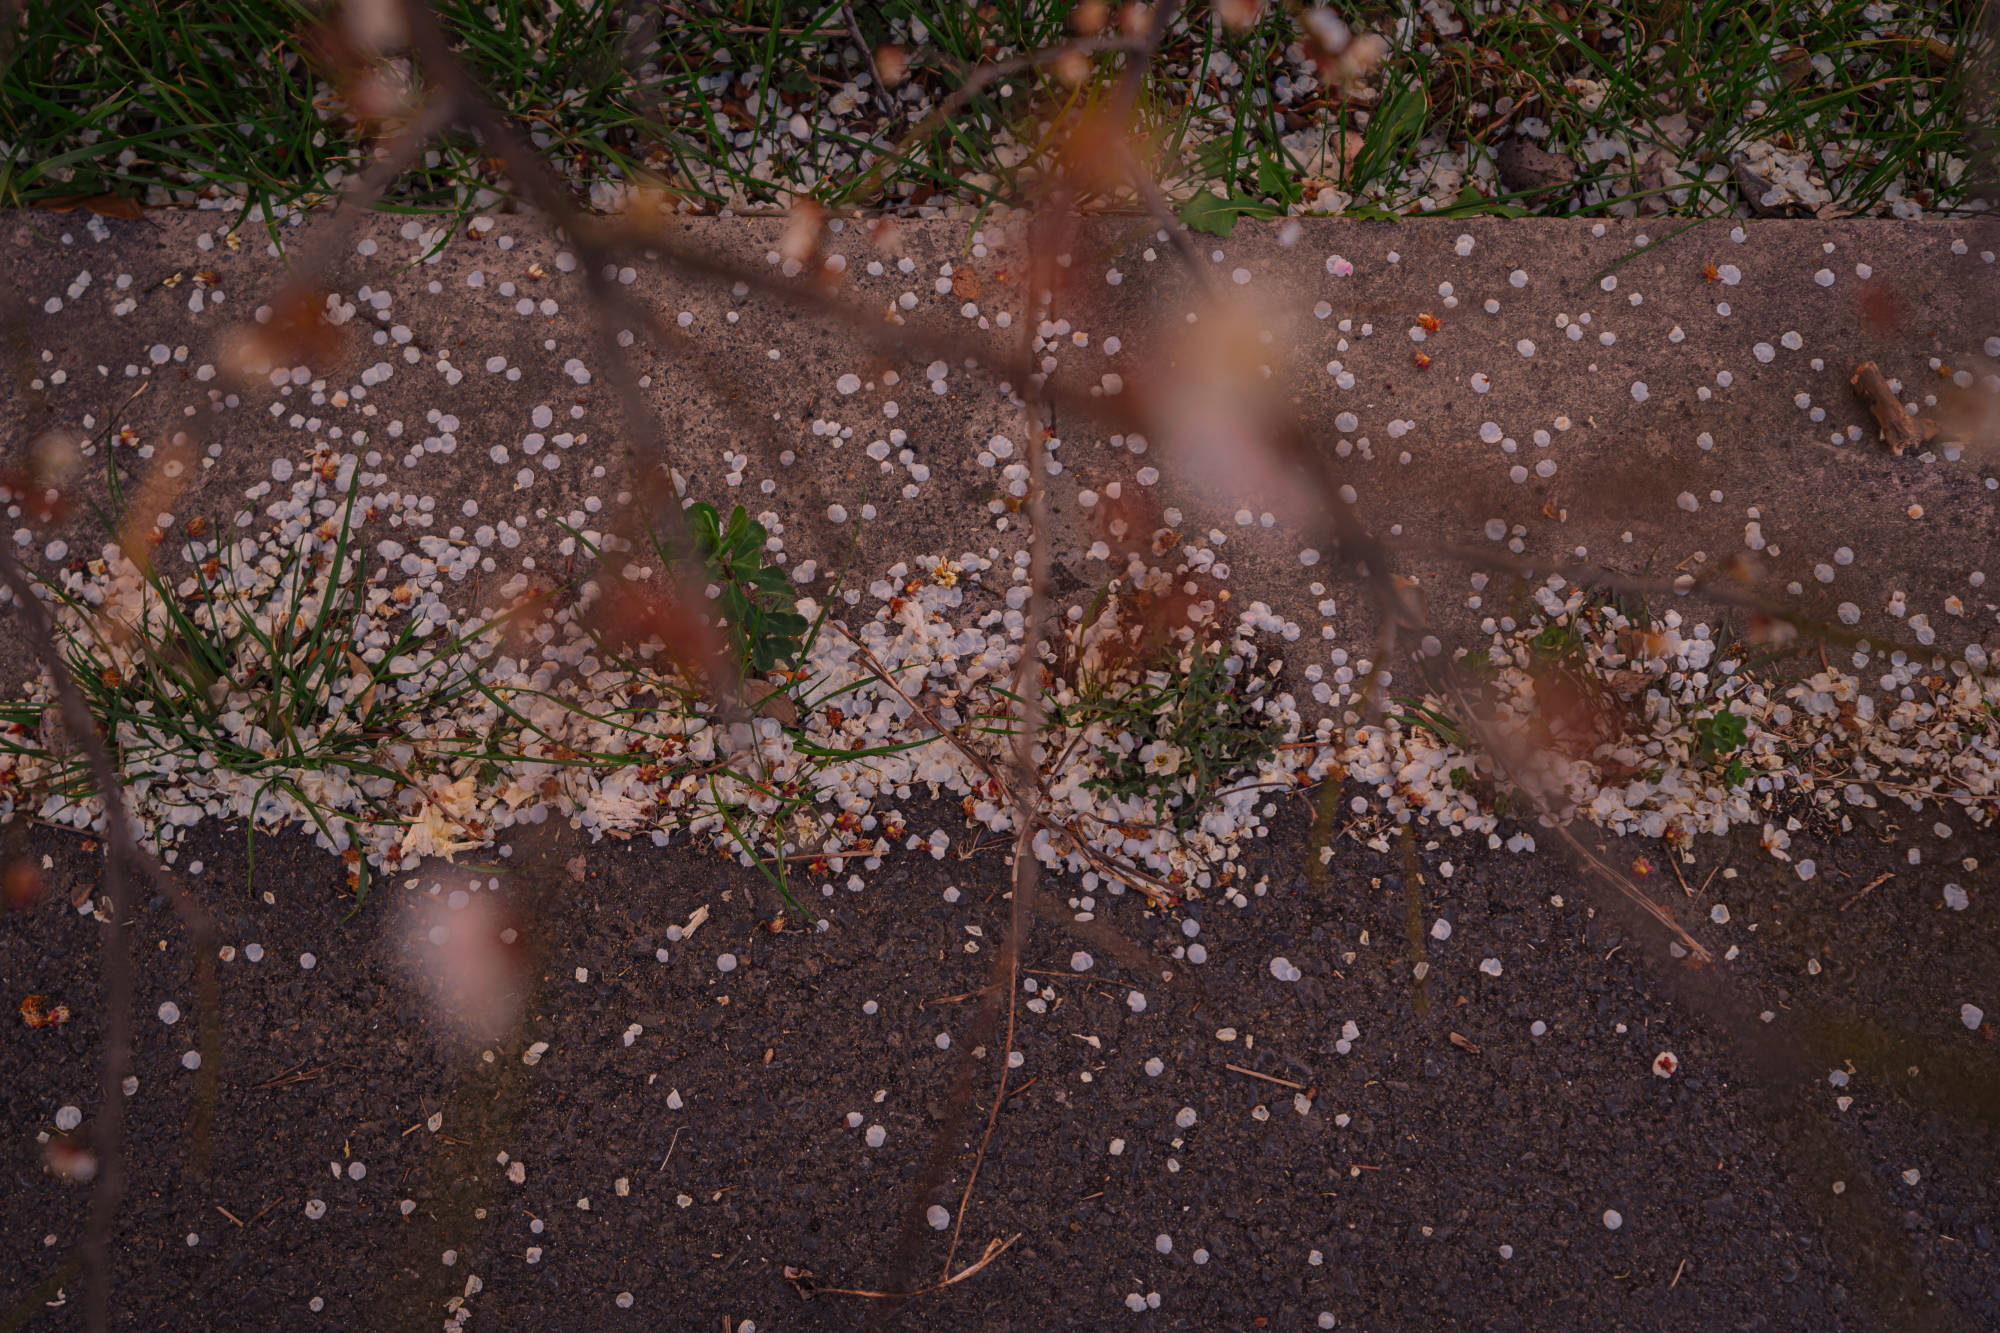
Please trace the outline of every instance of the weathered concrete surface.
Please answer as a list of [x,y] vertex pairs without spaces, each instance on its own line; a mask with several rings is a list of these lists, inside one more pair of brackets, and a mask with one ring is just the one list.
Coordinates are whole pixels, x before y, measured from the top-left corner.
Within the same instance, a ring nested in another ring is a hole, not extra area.
[[[1084,488],[1180,508],[1183,541],[1217,529],[1238,605],[1264,599],[1303,630],[1365,656],[1377,632],[1360,586],[1298,556],[1332,546],[1296,475],[1262,487],[1252,439],[1215,442],[1262,401],[1295,409],[1334,486],[1351,485],[1357,516],[1426,587],[1432,622],[1446,645],[1472,641],[1481,618],[1521,606],[1500,577],[1479,596],[1445,544],[1510,554],[1485,534],[1498,519],[1535,571],[1584,579],[1596,566],[1663,580],[1754,556],[1747,586],[1828,623],[1850,601],[1876,643],[1916,635],[1885,609],[1897,589],[1947,650],[2000,645],[1994,578],[2000,578],[2000,451],[1891,458],[1846,382],[1857,361],[1875,359],[1923,412],[1951,392],[1991,395],[2000,366],[2000,225],[1949,223],[1715,223],[1670,235],[1656,222],[1323,222],[1194,239],[1206,267],[1198,283],[1144,225],[1097,222],[1072,245],[1052,316],[1068,323],[1036,353],[1079,398],[1054,411],[1056,549],[1068,602],[1085,603],[1115,568],[1088,553],[1103,520],[1077,503]],[[522,544],[490,548],[497,580],[531,557],[548,569],[563,518],[626,488],[628,439],[586,310],[584,283],[544,224],[516,216],[412,269],[429,242],[400,218],[367,218],[330,281],[357,310],[344,351],[297,388],[259,386],[234,410],[215,410],[198,367],[218,359],[226,328],[273,294],[283,273],[257,231],[232,251],[211,214],[157,214],[88,231],[75,217],[16,213],[4,223],[8,378],[0,415],[14,459],[42,429],[130,427],[146,443],[193,417],[215,454],[173,515],[228,514],[275,463],[360,430],[382,457],[377,493],[433,503],[431,533],[509,520]],[[897,559],[1019,549],[1019,521],[988,512],[1000,473],[977,458],[996,434],[1025,445],[1024,407],[963,358],[968,343],[995,363],[1021,352],[1019,330],[993,326],[1020,311],[1021,249],[944,224],[904,226],[886,250],[855,227],[825,238],[844,271],[795,280],[853,305],[908,345],[884,352],[819,312],[636,263],[626,290],[688,338],[662,348],[641,333],[632,351],[679,468],[699,495],[776,514],[789,560],[817,563],[816,593],[852,558],[848,587],[864,587]],[[680,241],[777,278],[778,223],[699,221]],[[1111,443],[1119,423],[1090,417],[1091,403],[1155,414],[1144,457]],[[65,532],[32,528],[30,550],[91,539],[74,519]],[[576,441],[527,457],[523,437],[568,429]],[[383,361],[395,375],[357,394],[363,369]],[[197,272],[214,275],[200,314],[189,309]],[[907,435],[880,461],[866,451],[895,428]],[[925,377],[932,360],[947,361],[943,395]],[[26,668],[15,643],[3,664],[11,681]],[[1753,509],[1767,547],[1745,547]],[[592,372],[586,385],[564,372],[573,357]]]

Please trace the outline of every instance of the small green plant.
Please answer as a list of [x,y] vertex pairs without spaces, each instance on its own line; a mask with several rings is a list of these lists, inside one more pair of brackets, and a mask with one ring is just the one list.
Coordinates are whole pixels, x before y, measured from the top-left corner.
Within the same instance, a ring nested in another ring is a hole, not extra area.
[[1193,827],[1212,801],[1232,783],[1274,753],[1284,728],[1263,713],[1274,679],[1244,654],[1219,644],[1196,644],[1166,652],[1154,668],[1088,684],[1079,697],[1051,703],[1050,720],[1097,743],[1098,772],[1082,785],[1097,794],[1119,799],[1143,798],[1159,820],[1183,832]]
[[1531,652],[1536,658],[1546,662],[1563,662],[1580,652],[1584,644],[1581,628],[1575,616],[1565,616],[1546,624],[1529,639],[1528,644]]
[[764,557],[768,533],[763,524],[749,517],[743,506],[735,506],[725,526],[716,508],[704,502],[691,505],[686,512],[698,551],[707,565],[708,576],[721,588],[719,599],[743,671],[757,675],[793,665],[798,659],[811,625],[799,612],[788,573]]
[[1430,731],[1441,742],[1463,750],[1471,748],[1465,729],[1439,708],[1414,698],[1398,695],[1394,701],[1406,711],[1390,715],[1408,727]]
[[1712,765],[1728,760],[1722,771],[1725,784],[1733,788],[1747,781],[1750,775],[1748,767],[1737,754],[1748,740],[1748,723],[1745,717],[1725,708],[1693,720],[1698,753],[1703,762]]

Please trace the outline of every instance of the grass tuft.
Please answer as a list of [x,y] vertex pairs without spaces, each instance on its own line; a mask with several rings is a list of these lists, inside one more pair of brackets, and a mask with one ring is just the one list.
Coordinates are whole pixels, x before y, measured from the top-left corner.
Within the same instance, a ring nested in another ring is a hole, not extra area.
[[[1528,0],[1498,6],[1336,6],[1355,30],[1382,33],[1390,53],[1365,86],[1321,74],[1298,6],[1272,4],[1239,31],[1192,3],[1151,68],[1137,111],[1166,189],[1189,225],[1226,235],[1237,219],[1299,212],[1702,215],[1735,211],[1767,185],[1746,185],[1738,166],[1777,189],[1772,205],[1809,213],[1946,212],[1971,208],[1992,147],[1971,102],[1997,73],[1971,0],[1894,10],[1862,0],[1752,6],[1708,0],[1593,7]],[[590,0],[441,0],[437,7],[466,67],[566,176],[578,201],[610,208],[632,187],[661,187],[691,210],[782,208],[795,193],[839,209],[985,208],[1028,200],[1073,128],[1119,77],[1122,52],[1047,63],[981,87],[953,117],[927,119],[980,66],[1073,39],[1075,0],[982,6],[915,0],[849,5],[755,0],[649,7]],[[393,125],[371,117],[356,89],[367,72],[397,87],[414,80],[406,61],[369,65],[346,53],[301,0],[106,6],[79,0],[26,0],[13,43],[0,51],[0,207],[119,199],[157,205],[235,199],[265,215],[325,196],[362,168]],[[470,138],[441,136],[383,207],[462,214],[500,201],[508,186]],[[1510,180],[1495,152],[1517,135],[1573,167],[1562,177]],[[880,47],[902,52],[908,76],[887,90],[874,79]]]

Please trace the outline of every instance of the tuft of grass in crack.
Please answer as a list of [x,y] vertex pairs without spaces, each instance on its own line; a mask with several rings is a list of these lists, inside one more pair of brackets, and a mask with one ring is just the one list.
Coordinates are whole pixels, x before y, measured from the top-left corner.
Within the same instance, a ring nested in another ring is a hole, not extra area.
[[1050,693],[1049,720],[1095,748],[1094,773],[1081,784],[1096,794],[1149,806],[1156,821],[1187,833],[1231,783],[1275,753],[1285,727],[1265,715],[1265,706],[1275,694],[1275,667],[1257,664],[1251,656],[1215,642],[1200,640],[1168,647],[1145,668],[1087,676],[1077,689]]
[[[476,738],[426,749],[405,745],[406,734],[426,720],[446,715],[476,688],[476,675],[492,654],[479,648],[496,624],[449,633],[400,607],[358,537],[359,470],[344,497],[286,544],[254,540],[241,548],[224,525],[196,519],[183,530],[187,575],[177,581],[158,559],[127,569],[122,595],[93,602],[75,592],[62,575],[33,574],[58,613],[59,648],[122,772],[135,785],[193,770],[218,776],[211,789],[245,819],[252,874],[259,820],[282,820],[288,799],[344,854],[357,908],[369,893],[367,863],[357,850],[361,825],[403,826],[408,820],[393,794],[426,774],[417,770],[481,748]],[[87,763],[67,740],[56,702],[35,699],[0,702],[0,750],[28,763],[35,775],[20,796],[74,806],[95,792]],[[96,510],[107,536],[132,530],[113,465],[110,507]],[[359,798],[346,810],[331,809],[329,791]],[[101,567],[103,561],[79,560],[79,571]]]
[[[617,647],[593,631],[602,659],[629,675],[626,706],[611,712],[591,713],[555,692],[532,692],[601,727],[625,748],[583,753],[564,749],[555,762],[577,766],[640,765],[649,779],[695,777],[704,780],[711,807],[730,840],[795,912],[805,912],[791,884],[791,865],[805,859],[821,874],[850,855],[864,857],[879,852],[861,830],[821,815],[819,775],[835,765],[919,748],[932,738],[871,748],[827,747],[810,741],[804,725],[814,711],[832,707],[846,690],[821,691],[802,667],[824,627],[839,580],[810,622],[799,611],[790,576],[766,556],[767,529],[738,505],[725,520],[714,506],[696,501],[684,509],[731,654],[751,691],[751,737],[715,752],[734,756],[699,762],[690,755],[693,738],[718,726],[711,701],[673,664],[675,645],[651,641],[634,650]],[[507,720],[507,734],[522,745],[556,740],[497,691],[481,689]],[[763,743],[787,732],[793,766],[780,770],[766,760]],[[656,525],[648,525],[648,541],[662,570],[671,575],[673,558]],[[581,532],[565,527],[587,556],[601,561],[604,552]],[[844,849],[828,852],[820,845],[829,837],[847,841]]]

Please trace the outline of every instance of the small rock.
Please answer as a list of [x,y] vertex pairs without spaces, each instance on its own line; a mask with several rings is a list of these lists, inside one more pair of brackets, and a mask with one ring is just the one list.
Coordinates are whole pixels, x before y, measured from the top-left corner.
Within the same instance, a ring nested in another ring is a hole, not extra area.
[[1504,142],[1497,153],[1497,166],[1502,184],[1510,191],[1546,190],[1552,191],[1574,185],[1578,173],[1576,163],[1568,157],[1548,152],[1527,139],[1516,137]]

